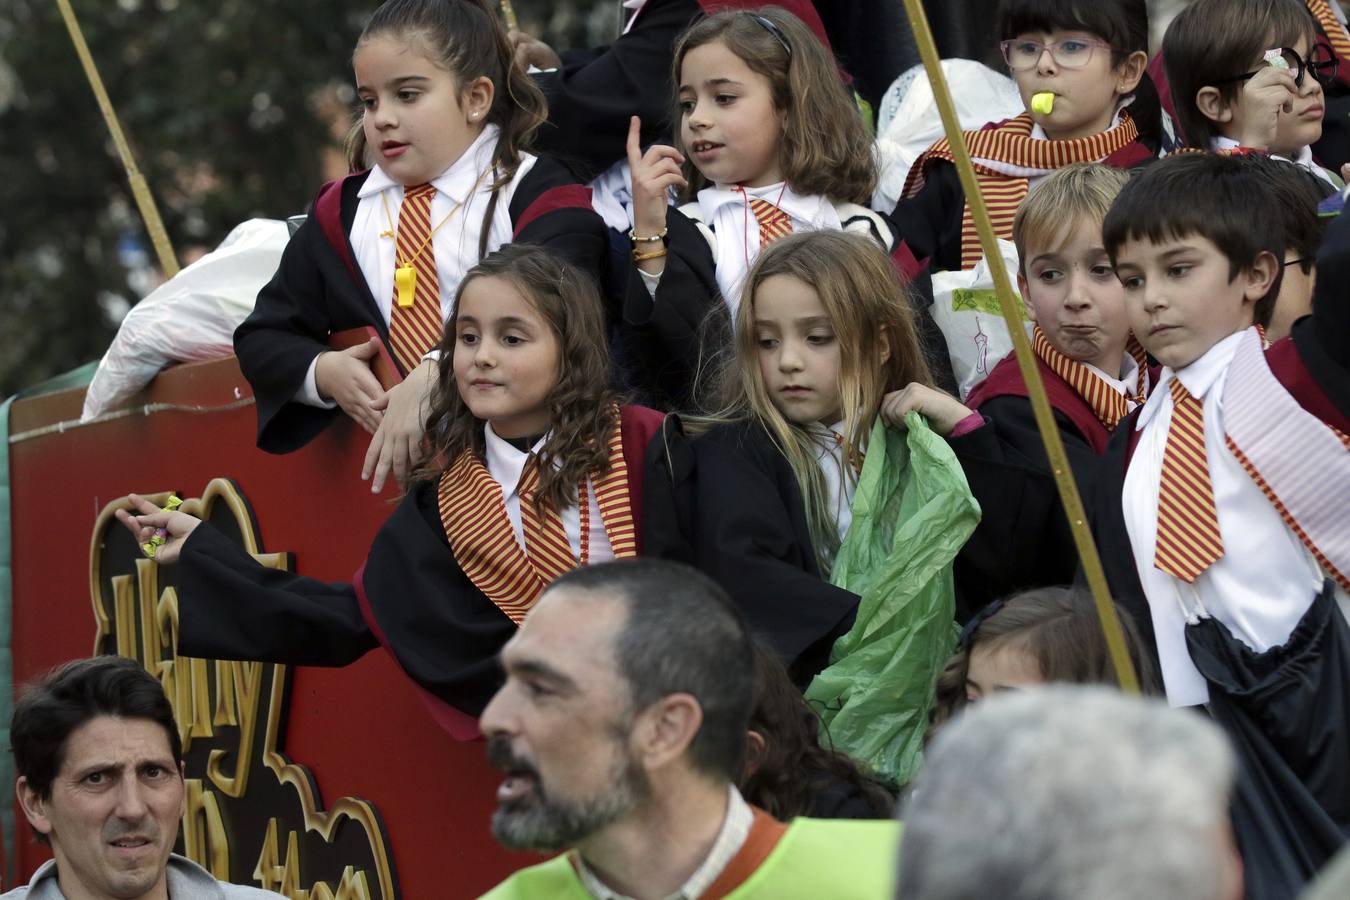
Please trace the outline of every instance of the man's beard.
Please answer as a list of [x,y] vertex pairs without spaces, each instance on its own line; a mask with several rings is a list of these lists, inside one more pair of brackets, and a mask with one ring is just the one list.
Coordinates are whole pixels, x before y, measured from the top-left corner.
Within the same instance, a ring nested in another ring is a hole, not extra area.
[[579,800],[562,800],[548,795],[537,771],[531,764],[514,756],[507,738],[495,737],[489,740],[488,757],[489,764],[513,777],[528,777],[532,783],[532,790],[520,799],[498,807],[492,818],[492,830],[495,838],[507,848],[552,851],[567,848],[626,816],[650,795],[650,784],[643,770],[627,755],[622,756],[610,773],[608,789],[596,796]]

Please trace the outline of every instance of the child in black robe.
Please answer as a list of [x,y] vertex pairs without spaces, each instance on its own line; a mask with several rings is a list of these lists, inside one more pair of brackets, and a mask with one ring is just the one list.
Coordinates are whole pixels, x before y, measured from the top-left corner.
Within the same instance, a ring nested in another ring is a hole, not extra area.
[[609,374],[602,305],[592,279],[544,249],[510,244],[485,259],[462,279],[441,347],[438,385],[427,422],[435,464],[427,467],[379,533],[351,584],[327,584],[286,571],[265,568],[211,527],[181,512],[162,512],[136,495],[116,516],[144,542],[159,528],[168,541],[157,553],[159,563],[179,562],[180,652],[186,655],[320,666],[342,666],[383,645],[415,684],[438,722],[459,738],[476,735],[476,718],[498,685],[496,655],[548,582],[571,567],[639,553],[642,485],[641,454],[663,417],[643,407],[621,406],[607,386]]
[[[363,161],[362,170],[321,188],[312,213],[288,244],[277,272],[235,334],[235,352],[257,400],[259,448],[282,454],[305,445],[333,420],[339,408],[374,436],[363,473],[378,491],[390,471],[402,478],[421,457],[422,421],[435,376],[434,350],[461,276],[486,253],[512,241],[549,245],[598,278],[606,253],[605,225],[590,208],[590,193],[560,164],[525,151],[544,116],[544,97],[518,66],[493,11],[483,2],[448,0],[391,0],[375,11],[357,44],[353,59],[364,114],[353,159]],[[387,392],[380,387],[368,362],[384,345],[404,380]],[[380,338],[343,350],[329,350],[331,333],[372,326]],[[424,221],[413,215],[413,188],[434,187]]]

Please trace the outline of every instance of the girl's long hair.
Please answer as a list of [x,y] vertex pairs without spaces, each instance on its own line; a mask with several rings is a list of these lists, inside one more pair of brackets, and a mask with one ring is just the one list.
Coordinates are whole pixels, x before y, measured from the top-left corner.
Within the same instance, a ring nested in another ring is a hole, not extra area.
[[[492,194],[485,212],[479,246],[479,259],[485,254],[491,221],[498,203],[500,189],[512,181],[521,162],[521,155],[531,144],[534,134],[547,118],[547,105],[543,94],[515,60],[511,46],[488,0],[386,0],[372,15],[358,40],[358,45],[374,37],[390,33],[408,43],[419,41],[431,58],[450,73],[460,87],[480,77],[487,77],[494,86],[493,100],[485,122],[501,127],[492,164],[495,178],[491,184]],[[347,145],[348,160],[364,160],[365,152],[363,132],[361,138]]]
[[678,94],[684,57],[691,49],[718,41],[744,61],[749,68],[771,81],[774,107],[785,115],[779,142],[780,164],[786,182],[798,193],[822,195],[836,201],[868,205],[879,175],[870,135],[832,57],[812,31],[796,17],[780,7],[766,7],[756,11],[724,11],[698,21],[683,33],[675,47],[672,83],[677,86],[673,116],[675,145],[686,158],[682,171],[688,183],[681,198],[690,202],[709,182],[695,166],[682,138],[683,115]]
[[[1147,0],[1004,0],[1001,10],[999,30],[1002,40],[1012,39],[1027,31],[1080,30],[1091,34],[1110,44],[1113,68],[1118,66],[1136,51],[1149,52],[1149,28]],[[1139,139],[1156,154],[1162,145],[1163,137],[1161,101],[1151,77],[1145,72],[1135,90],[1128,112],[1138,128]]]
[[821,743],[821,719],[803,697],[775,652],[759,640],[753,645],[756,675],[755,696],[749,728],[763,739],[763,748],[737,786],[746,799],[781,821],[814,814],[813,803],[819,793],[841,783],[852,786],[879,819],[891,817],[896,800],[888,785],[865,770],[858,760]]
[[[996,602],[973,618],[954,655],[948,661],[937,679],[929,735],[967,705],[966,689],[971,653],[977,646],[992,650],[1016,648],[1035,660],[1043,681],[1083,684],[1117,684],[1117,680],[1092,597],[1083,588],[1045,587],[1029,590]],[[1156,692],[1155,680],[1148,660],[1142,655],[1139,635],[1127,611],[1116,609],[1124,634],[1126,647],[1145,693]]]
[[791,422],[773,405],[761,371],[755,325],[755,299],[765,280],[778,275],[794,278],[813,289],[819,297],[839,346],[844,459],[860,459],[885,394],[915,382],[932,386],[931,373],[916,330],[910,297],[890,259],[871,237],[827,230],[789,235],[771,244],[756,259],[745,280],[731,345],[721,360],[708,363],[717,368],[713,413],[685,422],[692,434],[719,423],[750,420],[762,426],[788,461],[802,493],[811,534],[823,574],[828,573],[839,546],[837,526],[827,504],[827,488],[818,459],[823,449],[821,435]]
[[522,244],[507,244],[485,257],[461,279],[439,349],[438,381],[432,392],[426,432],[432,445],[428,463],[416,473],[419,480],[435,479],[466,450],[484,459],[484,420],[477,418],[460,397],[454,374],[454,354],[457,347],[457,321],[463,292],[472,282],[491,277],[510,281],[546,321],[560,347],[558,379],[549,397],[550,432],[540,452],[540,501],[546,498],[558,511],[577,502],[576,487],[583,477],[609,472],[607,441],[618,417],[619,396],[610,388],[610,367],[603,303],[592,279],[548,249]]

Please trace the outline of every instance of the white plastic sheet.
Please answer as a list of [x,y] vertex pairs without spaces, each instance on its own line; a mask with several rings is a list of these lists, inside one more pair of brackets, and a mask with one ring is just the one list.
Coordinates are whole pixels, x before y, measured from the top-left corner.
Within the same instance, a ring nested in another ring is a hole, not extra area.
[[[938,272],[932,276],[933,316],[945,339],[961,399],[965,399],[972,388],[986,377],[995,364],[1012,351],[1012,339],[1000,312],[987,260],[983,257],[974,269]],[[999,240],[999,247],[1010,278],[1017,272],[1017,256],[1015,246],[1009,241]],[[1029,329],[1030,323],[1024,319],[1025,326]],[[1019,300],[1018,309],[1023,309]]]
[[274,275],[289,237],[286,221],[253,218],[236,226],[216,249],[199,259],[145,297],[129,311],[88,387],[81,419],[88,420],[118,407],[148,384],[163,367],[175,362],[195,362],[232,355],[234,330],[253,309],[258,292]]
[[[879,112],[877,147],[881,176],[873,200],[873,208],[887,212],[895,207],[914,160],[945,134],[928,77],[921,66],[916,66],[901,74],[884,95]],[[951,59],[941,61],[962,130],[975,130],[988,123],[1019,115],[1024,109],[1015,84],[1009,77],[971,60]]]

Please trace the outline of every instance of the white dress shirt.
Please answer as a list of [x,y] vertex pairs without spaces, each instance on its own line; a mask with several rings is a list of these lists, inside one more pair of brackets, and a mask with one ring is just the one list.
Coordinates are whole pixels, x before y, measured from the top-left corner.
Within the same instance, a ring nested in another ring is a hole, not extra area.
[[813,425],[809,429],[820,434],[818,462],[824,477],[827,494],[825,499],[826,507],[835,521],[841,546],[851,525],[851,505],[856,492],[858,478],[851,465],[845,458],[841,438],[845,424],[841,421],[831,426]]
[[[1219,342],[1195,362],[1175,372],[1166,367],[1137,421],[1138,441],[1125,476],[1122,505],[1131,548],[1154,626],[1163,680],[1171,706],[1194,706],[1208,701],[1207,683],[1191,661],[1185,639],[1185,624],[1212,616],[1256,653],[1284,643],[1321,589],[1324,578],[1314,558],[1226,446],[1222,399],[1228,368],[1243,334],[1239,332]],[[1174,405],[1168,383],[1177,377],[1190,394],[1202,402],[1206,456],[1213,490],[1224,554],[1191,585],[1154,567],[1159,487],[1163,459]]]
[[[494,176],[490,169],[499,133],[498,126],[489,124],[452,165],[430,182],[437,190],[431,202],[430,219],[434,233],[430,250],[434,253],[439,283],[442,320],[448,318],[458,286],[465,273],[479,261],[479,243]],[[373,168],[358,192],[359,202],[349,235],[355,260],[368,285],[385,324],[389,323],[393,301],[397,225],[405,188],[377,166]],[[487,249],[488,253],[511,241],[513,230],[509,208],[516,188],[534,164],[536,157],[522,153],[522,161],[511,183],[501,189],[489,228]],[[316,355],[295,399],[313,406],[331,408],[336,404],[320,397],[315,382]]]
[[[721,828],[707,857],[676,892],[668,896],[664,900],[697,900],[716,880],[745,844],[753,824],[753,811],[734,785],[729,785],[727,811]],[[578,854],[578,874],[585,888],[595,900],[632,900],[608,887]]]
[[[501,486],[507,513],[518,544],[524,549],[525,545],[518,489],[520,478],[529,455],[495,434],[490,424],[485,424],[485,462],[489,473]],[[597,502],[594,483],[588,478],[589,532],[589,564],[614,559],[614,553],[608,538]],[[569,504],[560,514],[564,531],[575,557],[581,559],[581,529],[578,505]],[[539,452],[546,439],[546,434],[532,448],[532,452]]]

